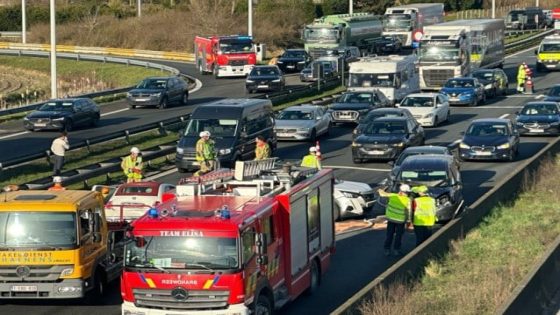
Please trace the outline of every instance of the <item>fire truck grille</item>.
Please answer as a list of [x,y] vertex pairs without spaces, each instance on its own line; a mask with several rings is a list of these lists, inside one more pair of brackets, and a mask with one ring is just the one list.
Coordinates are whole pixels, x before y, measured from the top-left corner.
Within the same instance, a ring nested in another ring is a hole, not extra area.
[[243,66],[247,64],[247,60],[230,60],[229,63],[230,66]]
[[181,290],[187,294],[176,294],[176,289],[171,290],[149,289],[134,289],[133,291],[136,306],[150,308],[166,310],[206,310],[225,309],[228,305],[229,291],[190,290]]
[[453,69],[427,69],[423,71],[423,75],[424,81],[428,87],[439,87],[444,85],[448,79],[453,78],[454,74]]
[[4,266],[0,267],[0,282],[15,282],[19,283],[32,282],[53,282],[58,280],[61,274],[64,269],[72,267],[71,265],[61,265],[59,266]]

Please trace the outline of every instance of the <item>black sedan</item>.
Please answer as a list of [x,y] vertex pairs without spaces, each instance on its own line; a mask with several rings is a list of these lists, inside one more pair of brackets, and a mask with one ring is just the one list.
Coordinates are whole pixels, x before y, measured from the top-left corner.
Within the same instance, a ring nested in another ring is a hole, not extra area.
[[279,58],[276,63],[280,70],[286,73],[291,72],[298,72],[304,69],[311,60],[310,56],[305,50],[301,49],[288,49]]
[[249,93],[253,93],[257,91],[282,91],[285,87],[285,80],[282,73],[278,67],[268,65],[270,66],[255,66],[252,70],[248,76],[246,80],[246,89]]
[[473,120],[465,133],[463,138],[459,144],[459,157],[464,160],[502,160],[513,161],[515,157],[518,153],[520,140],[519,133],[509,119],[489,118]]
[[449,148],[442,146],[438,146],[426,145],[424,146],[415,146],[406,148],[393,163],[391,160],[389,163],[392,167],[389,179],[394,179],[399,172],[401,164],[409,157],[419,155],[444,155],[449,157],[453,159],[458,169],[459,165]]
[[385,117],[406,117],[411,120],[415,121],[415,119],[408,109],[404,108],[379,108],[371,111],[364,117],[360,117],[358,126],[353,130],[353,138],[355,138],[363,133],[363,130],[374,120],[378,118]]
[[520,134],[525,135],[560,135],[560,105],[555,102],[546,102],[543,101],[539,102],[530,102],[525,105],[522,110],[516,113],[516,126]]
[[508,78],[505,72],[501,69],[481,69],[473,72],[472,75],[473,77],[478,79],[481,84],[484,85],[484,89],[488,97],[491,98],[495,97],[499,95],[505,96],[507,93],[509,83]]
[[188,84],[181,77],[170,76],[172,77],[150,77],[145,79],[134,88],[127,93],[127,100],[130,108],[133,109],[139,106],[154,106],[162,109],[167,108],[170,103],[179,103],[184,105],[187,104],[189,95]]
[[385,159],[391,160],[397,158],[404,149],[410,146],[420,146],[424,144],[425,136],[423,128],[414,120],[410,120],[406,117],[384,117],[375,119],[374,121],[367,125],[362,134],[355,138],[352,144],[352,155],[354,163],[360,163],[365,160],[376,159]]
[[402,43],[400,39],[395,35],[383,35],[375,40],[373,43],[372,52],[379,55],[386,53],[399,53],[402,49]]
[[36,110],[26,116],[23,120],[24,128],[31,131],[47,129],[56,130],[63,130],[70,131],[79,126],[96,126],[100,119],[100,110],[98,105],[92,100],[88,98],[70,98],[68,99],[54,99],[48,101]]
[[390,102],[378,89],[370,92],[344,92],[334,103],[330,105],[328,111],[331,116],[331,121],[335,123],[358,123],[361,118],[367,115],[372,110],[377,108],[388,107],[390,106]]
[[557,85],[552,86],[546,95],[546,98],[543,100],[545,101],[549,101],[556,102],[560,103],[560,84],[555,84]]

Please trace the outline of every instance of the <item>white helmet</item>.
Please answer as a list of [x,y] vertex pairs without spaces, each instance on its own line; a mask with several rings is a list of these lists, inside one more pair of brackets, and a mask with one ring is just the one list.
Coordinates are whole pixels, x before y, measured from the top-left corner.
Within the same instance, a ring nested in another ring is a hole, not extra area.
[[309,152],[317,152],[317,148],[314,146],[313,146],[309,148]]
[[140,152],[140,150],[136,147],[132,147],[130,151],[132,153],[139,154]]
[[204,131],[200,132],[199,136],[202,138],[203,137],[210,137],[211,135],[209,131]]
[[53,183],[60,183],[62,182],[62,178],[59,176],[54,176],[53,179]]
[[403,192],[410,192],[411,190],[410,186],[407,184],[401,184],[399,188],[400,191]]

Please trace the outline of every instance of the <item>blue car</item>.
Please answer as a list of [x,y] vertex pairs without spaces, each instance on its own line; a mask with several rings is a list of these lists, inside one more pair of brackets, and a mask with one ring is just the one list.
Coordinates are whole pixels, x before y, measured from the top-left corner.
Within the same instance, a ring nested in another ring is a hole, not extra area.
[[522,110],[516,113],[516,127],[521,135],[560,135],[560,104],[555,102],[537,101],[527,103],[522,109]]
[[486,97],[484,87],[477,78],[454,78],[448,80],[440,92],[441,93],[448,96],[450,105],[464,105],[475,106],[486,101]]

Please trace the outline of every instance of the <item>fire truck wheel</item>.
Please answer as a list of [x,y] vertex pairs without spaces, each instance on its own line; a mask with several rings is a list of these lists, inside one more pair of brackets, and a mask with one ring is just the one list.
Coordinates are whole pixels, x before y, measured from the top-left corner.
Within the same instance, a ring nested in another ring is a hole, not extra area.
[[272,308],[271,303],[269,299],[266,295],[262,294],[258,297],[255,307],[255,315],[272,315]]
[[311,266],[310,272],[311,276],[310,285],[306,292],[309,296],[313,294],[318,290],[320,283],[320,273],[318,264],[316,260],[313,260]]

